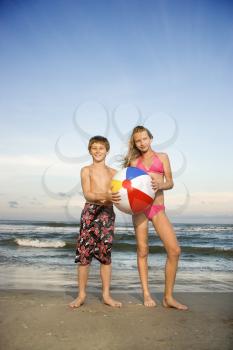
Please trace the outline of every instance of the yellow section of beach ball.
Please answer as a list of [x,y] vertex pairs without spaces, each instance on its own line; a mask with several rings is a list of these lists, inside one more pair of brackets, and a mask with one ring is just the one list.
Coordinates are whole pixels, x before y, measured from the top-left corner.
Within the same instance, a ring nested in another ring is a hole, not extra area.
[[122,181],[116,180],[112,180],[111,183],[111,191],[114,192],[118,192],[122,187]]

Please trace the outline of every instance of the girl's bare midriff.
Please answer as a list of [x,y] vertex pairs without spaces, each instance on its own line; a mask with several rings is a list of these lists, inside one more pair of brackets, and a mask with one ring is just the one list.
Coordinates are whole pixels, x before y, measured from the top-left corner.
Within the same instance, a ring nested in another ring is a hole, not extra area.
[[[155,196],[153,204],[164,205],[164,192],[163,190],[159,190],[155,192]],[[164,181],[164,176],[157,173],[152,173],[148,172],[148,174],[154,178],[154,179],[160,183],[163,183]]]

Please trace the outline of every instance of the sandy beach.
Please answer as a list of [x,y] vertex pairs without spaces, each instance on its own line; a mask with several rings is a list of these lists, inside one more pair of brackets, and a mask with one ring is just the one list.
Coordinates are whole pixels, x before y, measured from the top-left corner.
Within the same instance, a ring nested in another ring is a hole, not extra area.
[[143,306],[140,295],[133,295],[125,293],[112,295],[122,301],[124,305],[121,309],[114,309],[102,304],[99,295],[93,293],[89,294],[87,301],[81,308],[73,310],[68,307],[69,302],[76,296],[73,292],[59,292],[23,290],[1,290],[0,295],[0,339],[1,349],[10,350],[64,349],[69,350],[75,349],[116,350],[132,349],[136,350],[167,349],[194,349],[219,350],[232,349],[233,339],[232,333],[233,325],[233,314],[232,309],[233,293],[177,293],[176,297],[190,306],[189,311],[184,312],[171,309],[166,309],[161,306],[162,293],[154,295],[158,303],[156,308],[148,309]]

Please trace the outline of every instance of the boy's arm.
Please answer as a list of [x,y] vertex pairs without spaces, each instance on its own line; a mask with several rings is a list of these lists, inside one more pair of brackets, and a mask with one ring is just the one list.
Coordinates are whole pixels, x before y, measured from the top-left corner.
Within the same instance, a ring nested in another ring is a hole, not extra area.
[[111,200],[111,194],[107,192],[105,193],[95,193],[91,191],[90,178],[89,168],[87,167],[85,167],[81,169],[81,183],[83,192],[85,199],[89,202],[98,202],[107,200]]

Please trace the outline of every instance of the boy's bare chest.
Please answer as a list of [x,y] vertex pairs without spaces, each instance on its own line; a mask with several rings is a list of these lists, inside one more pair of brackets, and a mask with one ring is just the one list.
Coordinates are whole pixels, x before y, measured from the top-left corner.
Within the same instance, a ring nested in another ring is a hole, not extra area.
[[109,184],[111,180],[111,176],[109,171],[107,170],[96,170],[98,171],[91,172],[90,176],[91,184],[95,186],[101,187],[105,186],[109,186]]

